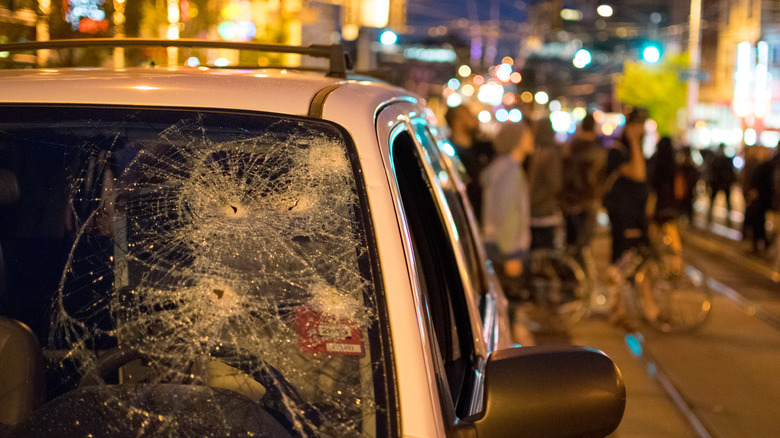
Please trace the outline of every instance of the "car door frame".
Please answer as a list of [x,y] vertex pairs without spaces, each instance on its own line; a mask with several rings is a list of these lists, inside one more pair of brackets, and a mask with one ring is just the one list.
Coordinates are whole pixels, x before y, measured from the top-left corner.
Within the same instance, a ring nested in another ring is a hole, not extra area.
[[[378,140],[384,153],[382,154],[388,179],[394,199],[400,229],[403,235],[405,255],[415,297],[418,319],[423,322],[426,318],[419,276],[414,260],[414,252],[405,213],[392,163],[392,140],[400,129],[410,133],[416,147],[421,153],[425,148],[415,136],[414,123],[424,123],[430,130],[430,122],[426,117],[425,107],[416,102],[400,99],[387,103],[378,113],[376,125]],[[487,340],[496,338],[493,334],[498,327],[493,318],[489,318],[487,326],[483,325],[483,321],[478,300],[479,291],[474,291],[470,281],[462,281],[469,318],[477,375],[473,386],[470,390],[473,398],[470,413],[475,413],[481,410],[482,380],[484,365],[490,350]],[[470,277],[463,252],[457,239],[458,230],[451,218],[445,222],[447,236],[455,254],[460,278],[465,280]],[[431,167],[430,163],[422,163],[427,177],[435,185],[437,208],[449,209],[438,178]],[[438,372],[442,372],[440,360],[429,348],[430,361]],[[427,340],[426,344],[431,345],[432,335],[426,324],[422,323],[421,329]],[[446,397],[439,391],[438,409],[447,411],[448,407],[442,399]],[[438,144],[432,137],[435,147],[427,147],[428,153],[435,153],[440,160]],[[458,178],[451,174],[452,169],[448,167],[448,178]],[[496,300],[489,300],[488,306],[493,306]],[[438,379],[434,374],[428,378]]]

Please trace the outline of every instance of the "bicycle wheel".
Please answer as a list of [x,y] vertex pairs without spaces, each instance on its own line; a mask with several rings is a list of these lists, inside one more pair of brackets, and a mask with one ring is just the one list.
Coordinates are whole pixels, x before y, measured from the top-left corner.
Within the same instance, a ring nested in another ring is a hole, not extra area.
[[677,268],[654,259],[649,259],[640,266],[635,277],[635,284],[637,296],[637,304],[644,318],[653,327],[663,332],[682,332],[695,330],[706,321],[712,307],[712,292],[706,283],[706,279],[701,270],[689,265]]
[[572,258],[562,252],[551,250],[536,250],[531,253],[529,265],[524,274],[524,287],[527,293],[527,302],[522,304],[521,308],[525,315],[529,329],[538,332],[558,332],[567,330],[579,321],[588,311],[588,289],[586,277],[580,265]]

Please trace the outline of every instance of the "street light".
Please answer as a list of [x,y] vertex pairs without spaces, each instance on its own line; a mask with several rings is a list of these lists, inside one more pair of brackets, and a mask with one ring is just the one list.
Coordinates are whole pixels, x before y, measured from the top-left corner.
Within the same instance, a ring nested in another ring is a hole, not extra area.
[[602,4],[597,7],[597,13],[602,17],[606,17],[604,18],[611,17],[613,14],[613,9],[610,5]]

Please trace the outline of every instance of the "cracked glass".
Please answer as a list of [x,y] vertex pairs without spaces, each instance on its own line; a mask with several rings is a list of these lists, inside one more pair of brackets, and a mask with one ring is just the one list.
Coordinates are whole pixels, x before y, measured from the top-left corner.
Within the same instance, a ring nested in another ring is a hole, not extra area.
[[387,394],[374,273],[359,185],[350,147],[340,129],[319,121],[265,115],[129,108],[67,107],[4,107],[0,109],[0,240],[4,273],[0,303],[2,315],[28,325],[40,343],[45,367],[42,402],[23,422],[10,429],[16,436],[233,436],[378,436],[387,407],[379,394]]

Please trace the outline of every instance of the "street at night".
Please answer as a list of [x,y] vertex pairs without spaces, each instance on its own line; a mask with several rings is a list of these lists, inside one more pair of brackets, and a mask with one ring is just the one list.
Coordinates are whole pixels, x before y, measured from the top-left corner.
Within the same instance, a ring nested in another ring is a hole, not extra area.
[[[773,437],[780,426],[776,413],[780,384],[774,377],[780,372],[780,284],[774,278],[769,259],[750,254],[748,243],[737,240],[741,223],[735,221],[732,228],[726,227],[725,211],[708,224],[706,216],[709,201],[703,196],[698,204],[699,212],[693,224],[686,227],[683,236],[685,256],[704,270],[715,293],[711,314],[704,325],[692,333],[665,334],[644,323],[629,331],[609,323],[605,315],[593,315],[564,334],[538,336],[537,341],[543,344],[567,343],[592,346],[603,350],[616,361],[626,380],[628,399],[625,417],[613,437]],[[594,242],[594,249],[604,258],[608,238],[604,229]],[[740,193],[735,190],[736,206],[741,204]],[[737,211],[734,217],[741,218],[741,212]]]
[[521,437],[708,438],[780,438],[780,0],[0,0],[0,438],[254,436],[280,438],[489,438]]

